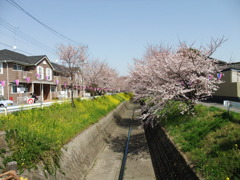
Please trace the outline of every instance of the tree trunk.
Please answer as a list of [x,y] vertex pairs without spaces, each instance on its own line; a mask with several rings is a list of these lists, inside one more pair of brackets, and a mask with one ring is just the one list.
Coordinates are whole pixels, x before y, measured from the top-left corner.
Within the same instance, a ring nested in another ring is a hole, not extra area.
[[71,82],[71,101],[72,107],[76,107],[74,102],[73,95],[73,84]]

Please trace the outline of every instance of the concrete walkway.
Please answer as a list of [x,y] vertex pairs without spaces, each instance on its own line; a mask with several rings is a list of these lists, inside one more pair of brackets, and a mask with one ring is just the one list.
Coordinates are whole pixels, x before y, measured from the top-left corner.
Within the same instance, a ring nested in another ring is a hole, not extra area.
[[[139,180],[143,179],[144,180],[150,180],[155,179],[155,177],[147,145],[145,138],[144,132],[138,128],[139,126],[139,121],[136,119],[139,115],[139,110],[134,111],[135,105],[131,104],[128,109],[120,119],[119,118],[118,126],[114,132],[112,133],[112,137],[105,149],[102,152],[95,161],[85,177],[85,180],[116,180],[118,179],[122,162],[123,154],[128,133],[129,125],[131,122],[133,126],[129,147],[128,155],[123,179]],[[133,111],[134,113],[135,119],[133,122],[132,120]]]

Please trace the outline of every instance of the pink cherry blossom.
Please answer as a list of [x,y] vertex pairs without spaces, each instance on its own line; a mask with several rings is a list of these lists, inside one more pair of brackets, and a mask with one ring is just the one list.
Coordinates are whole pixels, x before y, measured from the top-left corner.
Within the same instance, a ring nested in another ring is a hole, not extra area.
[[[205,47],[201,46],[197,49],[192,47],[194,45],[188,46],[185,42],[181,42],[176,50],[172,48],[165,48],[162,46],[148,46],[144,55],[143,58],[134,60],[134,65],[130,69],[130,75],[128,79],[128,86],[135,94],[136,101],[146,97],[150,106],[148,106],[148,113],[154,115],[158,110],[163,108],[165,104],[171,100],[178,100],[187,103],[191,108],[197,100],[202,100],[212,95],[213,92],[218,88],[218,84],[222,82],[216,76],[221,70],[218,64],[218,61],[210,57],[224,41],[223,37],[222,39],[212,40],[209,46]],[[211,79],[208,77],[211,76]]]

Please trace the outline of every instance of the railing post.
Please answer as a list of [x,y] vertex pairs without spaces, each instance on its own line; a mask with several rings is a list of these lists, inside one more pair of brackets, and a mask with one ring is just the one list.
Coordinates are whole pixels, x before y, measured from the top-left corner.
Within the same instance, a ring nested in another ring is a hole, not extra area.
[[4,107],[5,115],[6,117],[7,115],[7,107]]
[[229,116],[230,112],[231,102],[229,100],[227,103],[228,114]]

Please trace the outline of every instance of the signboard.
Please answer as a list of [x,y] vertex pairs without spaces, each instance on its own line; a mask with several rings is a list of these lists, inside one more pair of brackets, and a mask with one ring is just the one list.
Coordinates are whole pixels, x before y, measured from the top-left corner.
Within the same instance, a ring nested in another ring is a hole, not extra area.
[[34,98],[28,98],[27,100],[27,104],[33,104],[34,102]]

